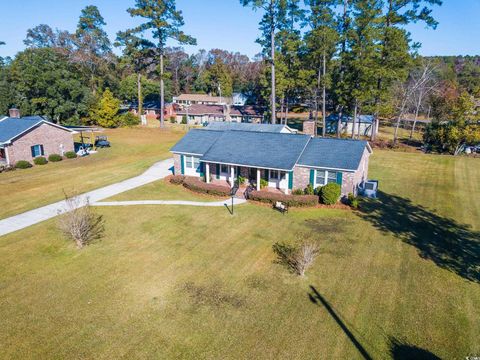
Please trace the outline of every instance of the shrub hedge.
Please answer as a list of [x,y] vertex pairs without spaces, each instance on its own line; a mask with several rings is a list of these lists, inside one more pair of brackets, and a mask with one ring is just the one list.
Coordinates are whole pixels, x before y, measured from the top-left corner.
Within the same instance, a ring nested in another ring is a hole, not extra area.
[[63,160],[62,156],[61,156],[58,154],[51,154],[50,156],[49,154],[48,161],[53,162],[58,162]]
[[21,161],[16,162],[15,167],[18,169],[25,169],[33,167],[31,166],[33,165],[29,162],[24,160],[19,160]]
[[197,192],[202,193],[219,196],[229,196],[231,189],[226,186],[217,185],[213,184],[208,184],[202,181],[198,178],[192,177],[185,177],[183,182],[183,186],[190,190]]
[[322,203],[328,205],[332,205],[337,203],[341,195],[341,187],[339,184],[333,183],[328,183],[328,184],[322,187],[320,197],[322,201]]
[[173,175],[169,177],[170,184],[171,183],[177,185],[179,185],[183,184],[184,180],[185,180],[185,176],[183,175]]
[[249,193],[249,199],[252,200],[261,202],[274,204],[275,202],[279,201],[291,207],[301,207],[316,206],[319,202],[319,197],[315,195],[288,195],[279,193],[263,191],[253,191]]
[[48,162],[46,158],[44,157],[35,157],[33,161],[35,165],[46,165]]
[[65,152],[65,154],[64,154],[66,158],[70,159],[77,158],[77,154],[73,151],[67,151],[69,152]]

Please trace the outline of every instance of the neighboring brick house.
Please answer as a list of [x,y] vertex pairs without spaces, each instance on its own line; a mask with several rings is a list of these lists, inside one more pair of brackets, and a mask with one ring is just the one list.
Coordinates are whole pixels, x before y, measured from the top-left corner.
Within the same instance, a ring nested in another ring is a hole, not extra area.
[[[160,119],[160,101],[148,101],[143,103],[143,107],[142,109],[143,115],[145,115],[147,119],[152,120],[156,120]],[[170,103],[164,103],[164,116],[167,120],[171,118],[176,116],[176,110],[174,104]],[[132,103],[127,105],[130,112],[136,116],[138,116],[138,103]]]
[[175,173],[190,176],[202,177],[207,182],[219,180],[226,181],[232,186],[238,176],[245,177],[252,186],[260,190],[260,179],[267,180],[268,187],[279,189],[288,194],[294,189],[303,189],[311,183],[315,188],[331,182],[340,184],[343,197],[350,193],[356,194],[360,185],[368,179],[368,163],[372,150],[368,142],[364,141],[323,138],[316,138],[306,135],[259,131],[241,131],[233,130],[219,131],[200,129],[193,129],[173,147]]
[[257,106],[240,106],[205,104],[193,104],[189,106],[184,106],[176,112],[176,122],[181,123],[185,117],[189,125],[199,125],[213,122],[217,122],[262,123],[264,116],[264,112],[262,108]]
[[0,120],[0,161],[8,165],[13,165],[20,160],[26,160],[30,162],[36,157],[43,156],[47,157],[51,154],[58,154],[62,155],[68,151],[74,151],[73,131],[59,125],[50,122],[39,116],[31,116],[29,117],[6,117]]

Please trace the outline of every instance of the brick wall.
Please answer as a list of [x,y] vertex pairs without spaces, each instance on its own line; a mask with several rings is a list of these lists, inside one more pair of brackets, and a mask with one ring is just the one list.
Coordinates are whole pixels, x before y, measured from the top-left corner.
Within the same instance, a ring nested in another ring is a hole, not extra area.
[[310,181],[310,168],[303,167],[299,166],[295,166],[294,168],[293,185],[293,189],[304,189],[306,188]]
[[43,123],[40,126],[33,129],[16,140],[12,144],[7,147],[9,162],[13,164],[21,160],[33,161],[31,150],[31,146],[36,145],[43,145],[44,151],[44,156],[47,157],[52,154],[61,154],[61,145],[63,145],[63,152],[74,151],[73,135],[69,132],[48,124]]
[[314,136],[315,134],[315,125],[316,127],[315,121],[309,120],[303,122],[303,133],[305,134]]
[[174,164],[174,174],[177,175],[181,175],[181,155],[177,154],[173,154]]

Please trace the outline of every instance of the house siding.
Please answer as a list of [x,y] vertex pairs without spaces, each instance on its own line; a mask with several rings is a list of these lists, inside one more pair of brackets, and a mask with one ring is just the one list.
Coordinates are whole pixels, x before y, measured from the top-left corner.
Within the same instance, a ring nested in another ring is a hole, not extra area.
[[43,145],[44,151],[44,156],[47,157],[52,154],[61,154],[62,150],[61,146],[63,145],[63,153],[74,150],[73,133],[63,130],[51,125],[44,123],[33,129],[14,141],[9,145],[5,149],[8,154],[9,163],[12,165],[21,160],[34,161],[31,152],[31,146],[38,145]]
[[181,155],[179,154],[173,154],[174,164],[174,174],[176,175],[180,175],[182,174],[181,167]]
[[310,181],[310,168],[300,166],[296,166],[294,167],[293,176],[293,189],[305,189],[308,185]]

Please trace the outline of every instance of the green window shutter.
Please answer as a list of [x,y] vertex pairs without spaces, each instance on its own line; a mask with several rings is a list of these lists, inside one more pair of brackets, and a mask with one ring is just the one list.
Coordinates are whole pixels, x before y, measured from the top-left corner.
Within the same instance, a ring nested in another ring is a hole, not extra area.
[[236,175],[237,177],[240,176],[240,166],[237,166],[236,171],[237,171]]
[[269,181],[269,170],[265,169],[264,172],[264,180]]
[[343,177],[343,173],[341,172],[337,172],[337,177],[336,181],[338,185],[339,183],[340,187],[342,185]]
[[315,171],[316,170],[312,169],[310,171],[310,183],[313,187],[315,183]]
[[216,164],[216,178],[219,179],[220,177],[220,164]]
[[200,165],[200,177],[204,177],[205,175],[205,163],[201,162]]
[[288,187],[291,191],[293,188],[293,179],[294,173],[295,172],[291,171],[289,173],[289,180]]
[[181,155],[181,174],[184,175],[185,173],[184,157],[184,155]]
[[33,159],[35,156],[35,146],[31,146],[31,153]]

